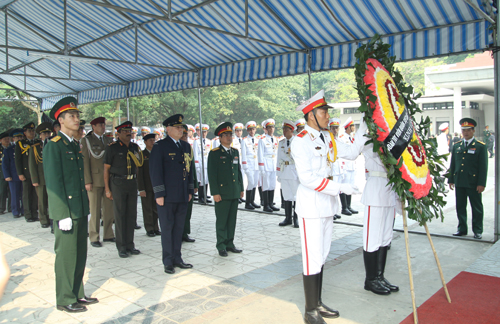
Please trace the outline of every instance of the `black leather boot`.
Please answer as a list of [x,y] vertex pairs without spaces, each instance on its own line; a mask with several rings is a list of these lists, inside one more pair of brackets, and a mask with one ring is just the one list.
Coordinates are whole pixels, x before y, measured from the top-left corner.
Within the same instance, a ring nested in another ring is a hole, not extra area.
[[268,192],[267,190],[269,202],[269,207],[274,211],[279,211],[280,209],[276,207],[274,207],[274,196],[275,190],[269,190]]
[[308,276],[303,275],[303,282],[305,297],[305,305],[304,322],[308,324],[326,324],[318,309],[319,299],[319,282],[318,278],[320,274],[316,274]]
[[264,197],[263,193],[262,186],[260,186],[258,187],[260,202],[260,206],[261,204],[264,208]]
[[351,208],[351,197],[353,196],[349,195],[346,195],[346,197],[347,209],[353,214],[358,214],[358,211],[355,210]]
[[251,205],[255,208],[257,209],[262,207],[261,206],[261,205],[255,203],[255,198],[256,188],[255,188],[253,189],[252,190]]
[[209,184],[205,185],[205,191],[207,199],[206,200],[207,203],[212,203],[212,201],[208,198],[210,198],[212,197],[208,195],[208,185]]
[[318,306],[317,308],[320,313],[322,317],[331,318],[335,318],[339,317],[339,313],[338,311],[331,308],[322,303],[322,297],[321,299],[322,292],[323,274],[323,270],[324,266],[323,266],[320,273],[318,278],[319,282],[319,293]]
[[199,185],[198,192],[198,199],[199,203],[203,204],[207,204],[205,202],[204,187],[203,185]]
[[366,274],[364,289],[371,291],[376,294],[383,295],[388,295],[391,293],[389,288],[385,287],[378,279],[378,251],[372,252],[363,251],[364,262]]
[[387,288],[392,292],[396,292],[399,291],[399,287],[395,285],[392,285],[384,276],[385,267],[386,263],[388,246],[384,246],[386,247],[380,247],[378,253],[378,280]]
[[341,214],[349,216],[353,215],[352,214],[347,207],[346,194],[340,193],[339,195],[342,207]]
[[283,196],[282,189],[280,189],[281,204],[281,208],[285,208],[285,201]]
[[295,208],[296,202],[293,202],[293,227],[295,228],[299,228],[298,221],[298,217],[295,211]]
[[246,190],[246,196],[245,209],[253,210],[256,208],[251,204],[252,190]]
[[272,210],[269,205],[270,205],[269,200],[269,191],[263,191],[262,194],[262,198],[264,203],[263,206],[263,211],[268,212],[273,212],[273,208]]
[[279,223],[279,226],[284,226],[291,225],[292,223],[292,202],[290,201],[285,201],[285,208],[284,206],[285,212],[285,220]]

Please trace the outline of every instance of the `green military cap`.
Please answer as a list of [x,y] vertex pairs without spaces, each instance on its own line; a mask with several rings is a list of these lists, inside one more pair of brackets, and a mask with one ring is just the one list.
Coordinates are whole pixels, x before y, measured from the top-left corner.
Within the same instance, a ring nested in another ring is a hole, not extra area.
[[6,137],[9,137],[9,133],[10,132],[6,131],[0,134],[0,140]]
[[216,128],[215,133],[214,131],[215,136],[220,136],[222,133],[227,132],[232,132],[233,130],[232,131],[233,126],[231,122],[223,122]]
[[459,121],[459,125],[460,123],[462,129],[466,129],[473,128],[477,126],[477,124],[475,120],[471,118],[463,118]]
[[29,129],[35,129],[35,123],[33,122],[31,122],[23,126],[23,130],[25,131]]
[[184,126],[183,120],[184,118],[185,117],[181,114],[177,114],[167,118],[163,123],[163,125],[167,127],[170,126]]
[[154,139],[156,135],[157,134],[151,133],[149,134],[148,134],[143,137],[143,141],[147,141],[147,140],[152,138]]
[[121,131],[122,129],[125,130],[131,130],[132,128],[132,124],[133,126],[132,122],[128,121],[126,121],[121,124],[115,127],[115,128],[117,131]]
[[50,122],[44,122],[39,125],[38,126],[35,131],[38,135],[39,134],[43,132],[52,132],[52,123]]
[[23,129],[17,128],[18,129],[14,129],[9,133],[10,137],[20,136],[24,136],[24,134]]
[[71,110],[75,110],[79,111],[77,107],[78,103],[77,99],[74,97],[68,96],[58,101],[53,107],[50,112],[50,118],[56,120],[62,112],[68,111]]
[[82,119],[80,121],[80,128],[84,128],[84,127],[86,123],[86,121]]

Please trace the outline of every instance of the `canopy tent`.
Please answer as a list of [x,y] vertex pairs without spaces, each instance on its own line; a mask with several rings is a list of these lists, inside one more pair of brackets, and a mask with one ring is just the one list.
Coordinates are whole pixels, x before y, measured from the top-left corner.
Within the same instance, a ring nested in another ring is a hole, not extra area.
[[490,5],[479,0],[295,0],[284,1],[262,0],[7,0],[0,0],[0,5],[4,13],[0,18],[0,77],[2,81],[41,100],[43,109],[49,109],[61,96],[76,95],[81,104],[187,89],[267,79],[303,73],[353,67],[355,48],[376,34],[384,35],[382,40],[392,45],[390,52],[402,61],[485,49],[492,41],[490,27],[492,22]]

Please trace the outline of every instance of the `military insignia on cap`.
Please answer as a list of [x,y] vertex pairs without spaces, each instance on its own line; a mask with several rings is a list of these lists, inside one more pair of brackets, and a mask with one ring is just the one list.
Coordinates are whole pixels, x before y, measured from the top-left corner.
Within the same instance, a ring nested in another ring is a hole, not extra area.
[[70,102],[70,107],[76,107],[75,103],[74,102]]
[[182,116],[179,116],[179,122],[182,122],[183,120]]

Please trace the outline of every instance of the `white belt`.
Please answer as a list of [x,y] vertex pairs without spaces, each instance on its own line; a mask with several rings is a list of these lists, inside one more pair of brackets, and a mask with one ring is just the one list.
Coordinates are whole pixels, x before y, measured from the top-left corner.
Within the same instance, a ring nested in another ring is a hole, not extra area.
[[373,171],[369,171],[369,176],[372,177],[376,177],[387,178],[387,173],[385,172]]
[[265,158],[275,158],[275,155],[273,154],[265,154]]

